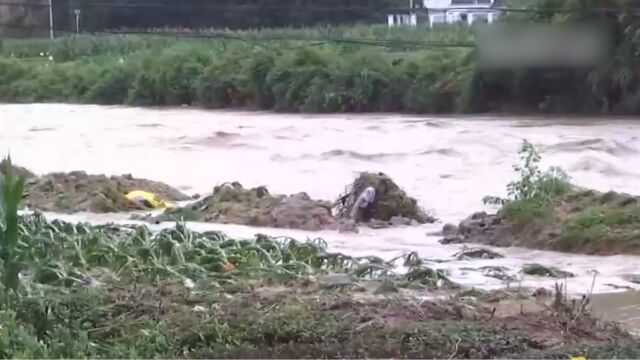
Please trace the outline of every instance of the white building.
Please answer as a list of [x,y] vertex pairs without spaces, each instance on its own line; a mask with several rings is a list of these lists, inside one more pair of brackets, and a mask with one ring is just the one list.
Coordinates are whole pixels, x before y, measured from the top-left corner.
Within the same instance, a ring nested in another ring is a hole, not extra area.
[[417,14],[422,13],[427,15],[425,19],[430,27],[439,24],[449,24],[461,22],[465,22],[470,25],[479,22],[492,23],[499,17],[499,10],[494,7],[496,0],[414,0],[409,0],[409,9],[405,12],[401,14],[388,14],[388,23],[389,27],[400,26],[417,26],[420,18]]

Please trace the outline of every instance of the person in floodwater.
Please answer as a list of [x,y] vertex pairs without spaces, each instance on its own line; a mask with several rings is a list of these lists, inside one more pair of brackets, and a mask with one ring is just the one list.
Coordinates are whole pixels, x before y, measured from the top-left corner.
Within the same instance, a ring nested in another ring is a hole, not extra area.
[[365,189],[359,196],[353,206],[350,213],[349,218],[361,222],[366,222],[372,219],[375,209],[375,188],[370,186]]
[[131,204],[139,208],[144,209],[152,209],[155,207],[154,206],[149,200],[142,196],[138,195],[132,195],[126,194],[130,196],[127,196],[127,197]]

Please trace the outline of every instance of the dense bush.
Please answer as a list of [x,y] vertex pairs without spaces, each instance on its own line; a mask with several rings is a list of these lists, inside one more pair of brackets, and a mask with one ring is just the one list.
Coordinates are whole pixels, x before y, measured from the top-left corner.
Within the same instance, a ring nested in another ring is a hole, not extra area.
[[[0,101],[55,101],[142,105],[195,105],[212,108],[238,107],[293,112],[371,112],[454,113],[458,112],[599,113],[637,114],[640,110],[640,89],[637,85],[638,72],[635,64],[640,28],[634,18],[621,13],[609,18],[589,12],[590,1],[561,3],[555,0],[543,0],[535,4],[548,10],[544,13],[512,14],[507,21],[559,22],[593,20],[610,23],[615,47],[606,63],[594,68],[534,68],[486,70],[478,65],[474,51],[463,46],[473,43],[473,31],[470,27],[458,26],[434,29],[387,28],[383,26],[357,26],[251,30],[241,32],[205,30],[185,31],[191,38],[165,36],[177,30],[157,29],[159,36],[81,36],[56,40],[52,42],[38,40],[4,41],[0,53]],[[463,50],[430,49],[429,42],[461,44]],[[563,6],[584,9],[570,15],[548,9],[562,9]]]
[[63,101],[108,104],[155,105],[198,105],[211,108],[244,107],[293,112],[371,112],[376,111],[449,112],[457,110],[456,101],[461,92],[456,76],[467,68],[460,65],[461,56],[457,53],[442,54],[429,52],[393,55],[375,48],[328,45],[313,47],[290,47],[279,45],[261,47],[250,44],[228,44],[224,46],[207,46],[203,43],[185,41],[160,47],[140,46],[133,52],[120,47],[101,56],[86,56],[77,54],[94,54],[87,46],[81,46],[83,50],[67,52],[68,44],[56,45],[56,51],[76,60],[59,62],[45,57],[32,60],[0,59],[0,99],[4,101]]

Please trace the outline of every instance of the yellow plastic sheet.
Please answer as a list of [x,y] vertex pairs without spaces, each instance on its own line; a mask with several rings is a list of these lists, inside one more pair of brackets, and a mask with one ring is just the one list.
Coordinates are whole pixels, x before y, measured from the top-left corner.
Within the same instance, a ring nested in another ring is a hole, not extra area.
[[167,208],[175,206],[175,204],[166,200],[160,198],[160,197],[153,193],[140,190],[135,190],[130,192],[125,195],[129,202],[133,204],[134,206],[145,209],[160,209]]

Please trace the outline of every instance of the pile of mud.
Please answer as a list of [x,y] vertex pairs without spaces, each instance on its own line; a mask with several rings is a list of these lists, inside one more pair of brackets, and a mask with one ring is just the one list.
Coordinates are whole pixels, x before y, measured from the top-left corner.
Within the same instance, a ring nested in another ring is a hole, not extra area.
[[640,256],[640,205],[639,198],[631,195],[612,191],[605,193],[582,189],[575,189],[555,199],[549,215],[533,217],[525,221],[512,219],[501,209],[496,215],[479,212],[462,221],[457,227],[449,224],[443,229],[444,238],[440,242],[445,244],[456,243],[478,243],[494,246],[517,246],[538,249],[601,255],[631,254]]
[[[144,217],[143,220],[157,223],[167,221],[199,221],[264,227],[287,228],[311,231],[338,229],[342,231],[357,232],[357,224],[378,228],[400,225],[413,225],[436,221],[418,206],[416,199],[409,196],[384,173],[362,173],[348,188],[345,194],[341,195],[338,201],[334,202],[312,199],[305,193],[290,195],[272,194],[263,186],[247,190],[238,182],[228,183],[215,187],[212,194],[185,207],[168,209],[161,215]],[[373,187],[376,193],[371,218],[361,221],[361,219],[352,219],[350,215],[358,197],[368,187]],[[337,208],[336,215],[333,208]]]
[[[34,173],[27,169],[23,167],[12,165],[12,173],[14,176],[26,178],[27,179],[32,178],[36,176]],[[0,163],[0,173],[4,174],[4,170],[7,164],[7,159],[3,159]]]
[[[417,200],[409,195],[403,190],[387,175],[383,173],[376,173],[364,172],[359,175],[352,184],[348,186],[344,194],[342,194],[337,202],[337,218],[356,220],[364,222],[373,227],[383,227],[395,225],[411,225],[428,223],[432,223],[437,220],[426,213],[418,204]],[[352,210],[357,204],[358,198],[369,186],[375,190],[375,196],[371,212],[365,219],[352,219]]]
[[331,202],[311,199],[306,193],[287,195],[270,194],[266,187],[259,187],[251,189],[247,189],[237,182],[216,186],[212,194],[196,202],[184,207],[168,209],[160,216],[146,219],[153,222],[172,221],[200,221],[263,227],[287,228],[314,231],[325,229],[337,229],[337,224],[331,213]]
[[[158,216],[146,216],[141,218],[150,222],[177,221],[199,221],[265,227],[297,229],[311,231],[326,230],[357,231],[357,225],[379,228],[401,225],[416,225],[436,221],[418,205],[417,199],[408,195],[385,173],[364,173],[360,175],[335,202],[312,199],[307,193],[301,193],[290,195],[272,194],[263,186],[247,190],[238,182],[228,183],[215,187],[212,194],[186,206],[167,209],[164,213]],[[25,189],[24,202],[28,207],[40,210],[64,213],[84,212],[103,213],[136,210],[124,195],[133,190],[141,190],[155,194],[161,198],[172,202],[190,200],[188,196],[165,184],[151,180],[134,178],[130,175],[115,176],[91,175],[81,171],[66,173],[59,172],[38,176],[27,169],[13,165],[14,173],[27,179]],[[358,209],[358,198],[366,188],[373,188],[376,194],[365,218],[353,217],[353,208]]]
[[191,199],[187,195],[163,183],[145,179],[137,179],[130,175],[114,176],[108,177],[104,175],[90,175],[81,171],[76,171],[68,173],[52,173],[41,176],[37,176],[25,168],[15,166],[15,173],[26,177],[24,200],[25,205],[38,210],[65,213],[85,212],[104,213],[135,210],[125,197],[125,194],[133,190],[141,190],[151,192],[166,200],[173,201],[183,201]]

